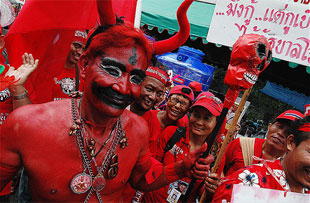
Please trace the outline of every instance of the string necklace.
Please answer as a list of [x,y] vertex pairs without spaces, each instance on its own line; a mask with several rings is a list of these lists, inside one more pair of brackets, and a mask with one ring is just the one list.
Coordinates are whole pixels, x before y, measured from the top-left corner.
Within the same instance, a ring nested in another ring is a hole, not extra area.
[[[92,157],[92,161],[96,160],[94,159],[102,150],[110,140],[112,136],[116,126],[116,121],[114,124],[112,128],[111,132],[109,136],[104,143],[102,143],[98,141],[93,137],[90,135],[92,135],[87,129],[86,124],[89,124],[94,127],[93,128],[101,126],[102,127],[106,127],[103,125],[96,125],[88,121],[82,116],[81,112],[81,100],[80,100],[78,105],[78,109],[81,120],[84,127],[82,128],[85,142],[86,142],[87,146],[89,152],[91,157]],[[98,143],[101,145],[101,146],[98,152],[96,153],[95,154],[96,149],[95,144]],[[89,134],[89,139],[88,137]]]

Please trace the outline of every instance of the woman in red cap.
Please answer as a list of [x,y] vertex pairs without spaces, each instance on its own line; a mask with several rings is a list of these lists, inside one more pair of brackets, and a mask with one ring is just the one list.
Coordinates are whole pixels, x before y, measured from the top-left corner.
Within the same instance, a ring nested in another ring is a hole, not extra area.
[[[171,144],[171,140],[178,128],[177,126],[170,126],[166,128],[160,136],[158,149],[156,159],[160,161],[165,165],[175,162],[187,156],[189,152],[199,148],[202,146],[205,140],[211,133],[213,129],[216,125],[218,116],[220,115],[223,107],[221,100],[213,96],[202,96],[195,102],[191,108],[190,124],[186,129],[180,139]],[[182,199],[186,191],[191,180],[190,178],[183,178],[169,185],[152,192],[146,193],[144,197],[144,202],[175,202]],[[207,190],[214,193],[219,181],[218,176],[212,174],[207,180],[205,184]],[[198,180],[195,185],[188,201],[190,202],[194,202],[201,188],[200,186],[203,180]],[[167,149],[167,144],[171,146],[171,148]],[[182,184],[182,188],[178,187]],[[193,170],[196,170],[194,166]]]

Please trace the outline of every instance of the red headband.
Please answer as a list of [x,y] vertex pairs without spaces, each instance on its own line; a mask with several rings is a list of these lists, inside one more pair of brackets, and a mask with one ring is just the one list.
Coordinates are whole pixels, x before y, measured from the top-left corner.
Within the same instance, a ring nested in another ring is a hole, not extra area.
[[159,80],[166,86],[167,86],[168,79],[168,75],[162,70],[158,68],[153,66],[149,66],[146,71],[146,75],[149,76],[153,77]]
[[299,131],[308,132],[310,132],[310,123],[307,123],[303,125],[298,128]]

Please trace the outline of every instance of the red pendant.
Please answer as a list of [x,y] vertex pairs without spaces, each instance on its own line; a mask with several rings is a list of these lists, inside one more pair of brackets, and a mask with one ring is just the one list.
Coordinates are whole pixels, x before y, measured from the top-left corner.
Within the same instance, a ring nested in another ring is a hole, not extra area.
[[100,190],[104,189],[106,182],[104,177],[100,172],[99,175],[98,173],[94,179],[93,178],[92,188],[97,192],[102,191]]
[[77,174],[72,180],[70,186],[72,191],[76,194],[82,194],[88,191],[92,185],[92,180],[91,176],[85,173],[79,173],[81,174]]

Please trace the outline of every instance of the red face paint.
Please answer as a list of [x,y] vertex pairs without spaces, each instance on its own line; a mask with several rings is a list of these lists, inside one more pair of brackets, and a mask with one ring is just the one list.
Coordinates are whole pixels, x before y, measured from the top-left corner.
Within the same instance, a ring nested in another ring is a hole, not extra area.
[[[136,50],[133,56],[133,47],[125,47],[117,48],[113,47],[105,49],[103,55],[97,57],[93,63],[89,62],[89,65],[86,69],[85,82],[85,99],[89,102],[98,110],[112,117],[119,117],[123,111],[134,99],[139,97],[140,93],[141,83],[145,75],[144,72],[147,66],[147,59],[141,46],[135,45]],[[135,57],[137,62],[133,64],[130,57]]]
[[240,37],[234,44],[231,56],[230,62],[225,78],[224,82],[230,87],[235,89],[242,90],[251,88],[257,80],[259,75],[270,63],[272,58],[271,49],[270,45],[265,37],[260,35],[254,34],[247,34]]

